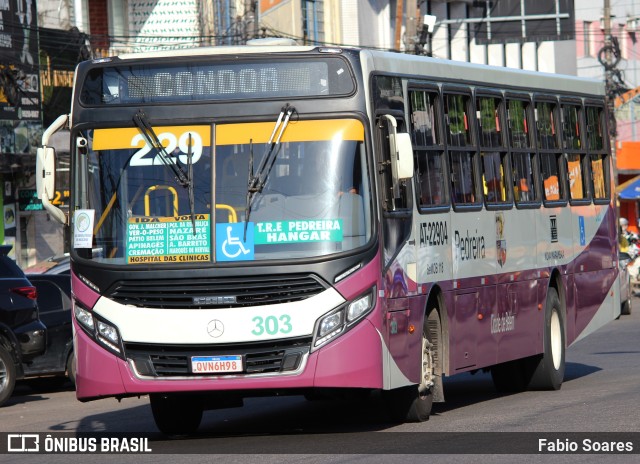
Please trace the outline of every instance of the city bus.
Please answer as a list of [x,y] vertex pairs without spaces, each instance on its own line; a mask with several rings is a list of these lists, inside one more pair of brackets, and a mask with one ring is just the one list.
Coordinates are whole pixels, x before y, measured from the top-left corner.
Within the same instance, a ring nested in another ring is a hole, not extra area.
[[[204,411],[242,405],[244,398],[269,395],[302,395],[311,399],[339,393],[381,399],[394,421],[427,421],[434,402],[444,402],[443,377],[465,372],[489,371],[498,391],[558,390],[563,382],[566,348],[620,315],[616,224],[603,83],[592,80],[370,50],[274,43],[123,55],[83,62],[76,69],[71,114],[60,116],[45,132],[37,157],[37,193],[50,215],[70,228],[77,397],[80,401],[148,395],[157,428],[168,436],[196,433]],[[71,139],[71,201],[68,214],[55,207],[55,149],[48,144],[52,133],[68,127]]]

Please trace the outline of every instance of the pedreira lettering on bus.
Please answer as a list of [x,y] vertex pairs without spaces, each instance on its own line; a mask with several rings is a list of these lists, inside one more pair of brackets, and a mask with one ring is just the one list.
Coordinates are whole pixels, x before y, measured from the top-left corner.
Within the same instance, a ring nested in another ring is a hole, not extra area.
[[468,230],[466,232],[466,236],[461,236],[459,231],[454,231],[454,241],[456,249],[458,250],[457,255],[462,261],[471,260],[484,259],[486,255],[485,242],[485,237],[481,235],[478,235],[478,230],[475,231],[475,235],[471,236]]

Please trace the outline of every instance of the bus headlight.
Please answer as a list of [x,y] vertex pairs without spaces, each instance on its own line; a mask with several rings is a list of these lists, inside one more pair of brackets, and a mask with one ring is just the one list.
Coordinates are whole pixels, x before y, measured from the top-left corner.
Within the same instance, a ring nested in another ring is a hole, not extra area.
[[76,303],[74,309],[76,319],[81,326],[86,330],[93,334],[95,325],[94,322],[93,317],[90,312],[86,310]]
[[318,337],[323,338],[341,328],[343,324],[343,317],[345,311],[341,310],[337,312],[329,315],[325,317],[321,320],[320,325],[318,332]]
[[97,325],[97,337],[100,342],[119,354],[121,351],[119,347],[120,345],[120,338],[117,329],[113,326],[102,321],[98,320]]
[[350,303],[341,307],[322,317],[318,322],[312,347],[312,351],[320,347],[349,329],[350,327],[354,325],[373,309],[374,303],[375,287],[364,294],[357,298]]
[[372,302],[373,298],[372,293],[369,293],[357,299],[352,302],[348,305],[347,314],[347,318],[348,324],[360,318],[364,314],[368,312],[372,307]]
[[74,301],[74,311],[75,319],[86,334],[103,347],[117,356],[125,360],[122,342],[118,331],[116,327],[107,321],[95,315],[94,313],[83,307],[76,301]]

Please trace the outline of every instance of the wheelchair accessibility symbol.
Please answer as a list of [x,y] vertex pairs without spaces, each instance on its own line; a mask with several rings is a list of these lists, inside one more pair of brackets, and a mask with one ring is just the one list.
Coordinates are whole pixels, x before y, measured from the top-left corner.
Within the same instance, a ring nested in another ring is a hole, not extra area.
[[220,223],[216,225],[216,253],[218,261],[229,261],[250,260],[254,260],[254,223],[247,224],[246,241],[243,242],[245,223]]

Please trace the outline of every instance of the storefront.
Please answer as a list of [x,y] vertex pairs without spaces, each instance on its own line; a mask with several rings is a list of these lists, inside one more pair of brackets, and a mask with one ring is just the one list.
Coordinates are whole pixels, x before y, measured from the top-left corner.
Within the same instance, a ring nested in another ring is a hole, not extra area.
[[36,0],[21,0],[7,4],[5,9],[0,10],[0,22],[3,26],[0,32],[0,51],[2,58],[0,65],[0,176],[2,217],[0,227],[0,243],[15,245],[10,254],[22,267],[36,260],[36,240],[35,223],[31,216],[22,214],[19,209],[19,196],[21,190],[35,185],[35,154],[42,135],[42,122],[37,27]]

